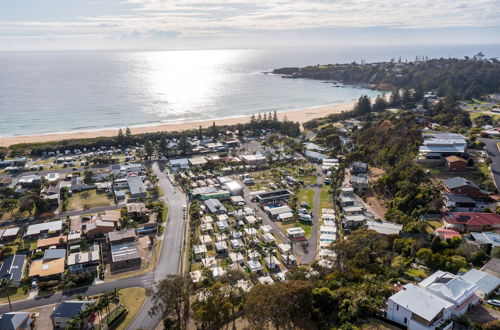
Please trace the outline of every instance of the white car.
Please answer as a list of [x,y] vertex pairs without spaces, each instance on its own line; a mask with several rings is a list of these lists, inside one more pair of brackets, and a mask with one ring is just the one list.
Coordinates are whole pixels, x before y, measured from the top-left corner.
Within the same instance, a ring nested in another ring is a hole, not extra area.
[[494,299],[489,299],[491,300],[487,300],[487,303],[494,306],[500,307],[500,300]]

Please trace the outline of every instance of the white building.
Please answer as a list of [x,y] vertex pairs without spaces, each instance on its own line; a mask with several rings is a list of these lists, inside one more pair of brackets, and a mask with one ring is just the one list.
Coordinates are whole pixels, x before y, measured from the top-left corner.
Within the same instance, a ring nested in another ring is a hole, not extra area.
[[464,314],[471,307],[478,302],[478,298],[475,294],[478,286],[462,277],[447,272],[437,271],[417,285],[411,284],[405,285],[403,289],[390,297],[387,302],[387,318],[413,330],[428,329],[434,329],[439,326],[452,317]]

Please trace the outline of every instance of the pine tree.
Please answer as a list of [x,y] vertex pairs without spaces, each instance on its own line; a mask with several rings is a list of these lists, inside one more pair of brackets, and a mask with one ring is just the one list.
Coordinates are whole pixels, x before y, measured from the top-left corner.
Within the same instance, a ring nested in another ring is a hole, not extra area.
[[400,94],[399,89],[395,89],[391,94],[390,99],[390,105],[394,107],[400,107],[401,105],[401,98]]
[[186,135],[184,134],[183,133],[180,137],[178,145],[180,150],[181,150],[181,153],[185,155],[190,151],[191,151],[191,145],[187,139]]
[[203,136],[202,127],[203,126],[199,125],[198,133],[198,137],[197,135],[199,141],[203,140]]
[[211,127],[211,134],[213,139],[217,139],[219,137],[219,133],[218,128],[215,123],[214,121]]
[[409,89],[404,89],[403,91],[401,103],[403,107],[407,107],[408,103],[411,103],[413,99],[412,95]]
[[385,96],[382,96],[378,95],[373,105],[373,111],[379,112],[385,110],[388,106]]
[[121,128],[120,128],[118,132],[117,139],[117,143],[120,145],[124,144],[125,140],[125,137],[123,132]]
[[371,112],[371,102],[370,98],[366,95],[364,95],[359,98],[357,103],[356,104],[354,109],[356,113],[362,115],[367,114]]
[[166,138],[163,136],[160,141],[159,148],[159,153],[163,156],[168,157],[169,152],[168,145]]
[[149,158],[153,155],[154,151],[154,147],[151,141],[149,140],[147,140],[144,145],[144,149],[147,156]]
[[273,114],[273,120],[275,123],[278,122],[277,111],[275,110]]

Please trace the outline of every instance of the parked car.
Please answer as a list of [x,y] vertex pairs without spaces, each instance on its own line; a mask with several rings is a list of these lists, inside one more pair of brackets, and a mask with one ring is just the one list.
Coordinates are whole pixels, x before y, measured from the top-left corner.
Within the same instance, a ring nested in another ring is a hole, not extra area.
[[487,300],[487,303],[494,306],[500,307],[500,300],[494,299],[489,299],[491,300]]

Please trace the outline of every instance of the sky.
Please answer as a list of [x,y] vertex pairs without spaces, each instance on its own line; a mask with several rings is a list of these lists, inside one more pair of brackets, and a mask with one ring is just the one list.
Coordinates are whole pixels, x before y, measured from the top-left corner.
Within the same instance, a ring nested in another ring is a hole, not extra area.
[[198,48],[227,48],[336,45],[447,44],[500,44],[500,0],[283,0],[1,0],[0,5],[0,50],[103,49],[175,49]]

